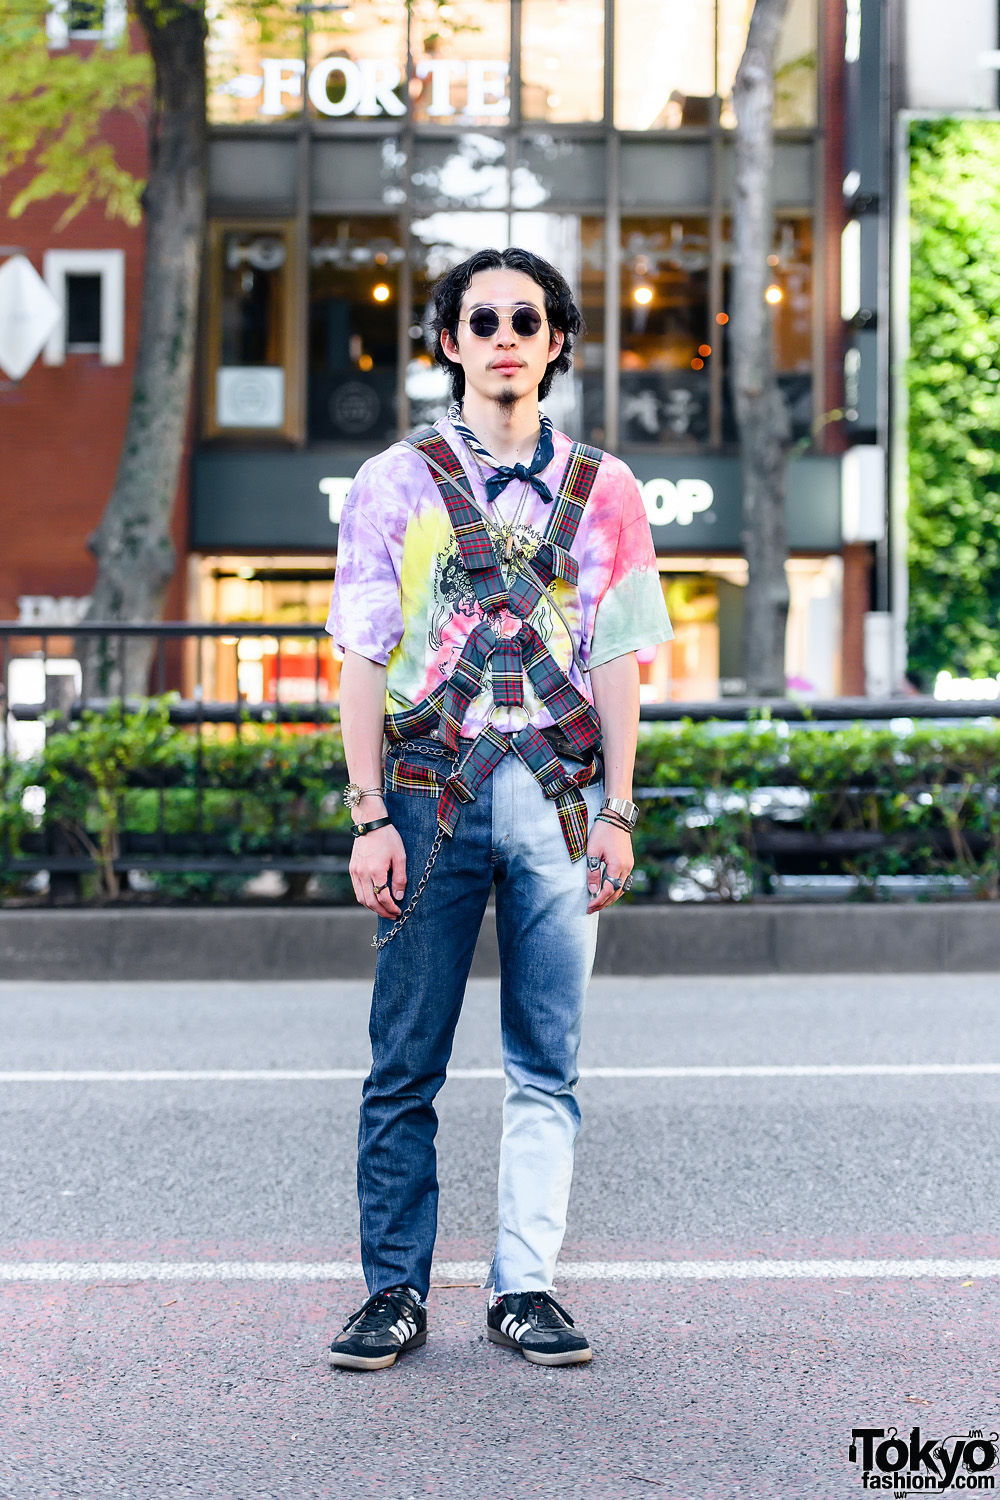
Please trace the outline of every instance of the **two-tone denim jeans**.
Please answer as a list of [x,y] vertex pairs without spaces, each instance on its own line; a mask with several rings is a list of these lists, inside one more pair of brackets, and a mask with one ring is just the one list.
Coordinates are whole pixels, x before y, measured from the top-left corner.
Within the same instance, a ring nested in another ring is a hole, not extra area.
[[[422,897],[410,919],[378,954],[370,1023],[373,1063],[362,1091],[358,1173],[363,1269],[371,1293],[404,1282],[426,1297],[437,1225],[436,1114],[433,1103],[445,1077],[479,930],[494,886],[500,959],[502,1060],[507,1082],[499,1163],[498,1234],[488,1284],[498,1293],[551,1289],[565,1227],[580,1113],[575,1090],[584,998],[593,963],[598,917],[588,914],[586,861],[570,862],[555,807],[514,752],[509,752],[462,813],[454,837],[446,837]],[[389,792],[386,806],[407,850],[407,901],[425,866],[437,830],[435,797]],[[600,807],[604,791],[599,780],[584,791],[591,821]],[[426,764],[449,769],[436,742],[425,740]],[[408,762],[421,761],[421,742],[409,742],[404,753]],[[379,918],[379,937],[393,925]]]

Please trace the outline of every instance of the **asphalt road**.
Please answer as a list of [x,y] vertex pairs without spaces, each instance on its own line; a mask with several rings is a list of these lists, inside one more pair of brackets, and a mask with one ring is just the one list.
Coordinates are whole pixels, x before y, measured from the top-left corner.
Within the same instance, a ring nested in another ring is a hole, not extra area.
[[[359,1079],[114,1078],[123,1071],[364,1070],[368,992],[362,984],[0,985],[0,1304],[0,1498],[212,1497],[253,1500],[508,1500],[529,1496],[824,1497],[864,1495],[862,1467],[847,1456],[853,1427],[922,1431],[921,1441],[999,1428],[1000,1074],[863,1073],[639,1077],[634,1069],[1000,1063],[996,975],[599,980],[592,986],[582,1065],[626,1072],[580,1082],[584,1120],[559,1295],[593,1341],[594,1363],[567,1371],[539,1369],[483,1341],[483,1293],[469,1282],[492,1248],[501,1079],[454,1076],[441,1095],[439,1281],[431,1293],[429,1344],[387,1373],[362,1377],[328,1370],[324,1348],[365,1291],[350,1275],[357,1259],[354,1155]],[[472,985],[452,1058],[457,1073],[499,1065],[495,984]],[[185,1263],[193,1279],[152,1279],[161,1263]],[[113,1076],[58,1081],[38,1076],[68,1070]]]

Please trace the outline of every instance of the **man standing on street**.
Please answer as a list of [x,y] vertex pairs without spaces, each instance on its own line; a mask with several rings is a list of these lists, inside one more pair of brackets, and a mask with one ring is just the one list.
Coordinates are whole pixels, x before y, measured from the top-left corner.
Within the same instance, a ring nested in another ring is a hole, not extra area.
[[579,1113],[575,1090],[584,995],[593,963],[598,914],[628,887],[636,809],[631,799],[639,704],[637,652],[671,636],[649,527],[636,481],[625,464],[556,432],[538,406],[557,374],[566,371],[582,321],[563,275],[527,250],[480,251],[449,272],[433,291],[434,355],[450,374],[454,404],[446,417],[362,466],[343,511],[329,630],[344,657],[339,700],[355,838],[350,870],[356,896],[379,917],[370,1033],[374,1060],[362,1094],[358,1165],[362,1261],[370,1296],[331,1345],[330,1363],[352,1369],[380,1369],[427,1339],[426,1307],[437,1221],[435,1096],[443,1083],[481,921],[494,886],[501,969],[502,1055],[507,1084],[500,1151],[498,1233],[489,1275],[488,1338],[538,1364],[559,1365],[589,1361],[591,1346],[551,1295],[565,1228]]

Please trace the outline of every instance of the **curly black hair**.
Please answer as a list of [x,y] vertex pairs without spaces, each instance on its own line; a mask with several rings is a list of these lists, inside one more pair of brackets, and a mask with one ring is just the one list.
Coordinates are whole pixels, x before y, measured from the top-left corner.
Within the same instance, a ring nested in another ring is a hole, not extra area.
[[462,300],[473,275],[480,271],[505,269],[520,272],[531,278],[543,290],[546,315],[551,328],[560,330],[564,336],[564,343],[557,357],[549,363],[538,389],[539,400],[547,395],[557,374],[567,371],[571,367],[574,337],[585,330],[583,318],[573,299],[572,290],[563,275],[547,261],[530,251],[514,247],[503,250],[485,249],[476,252],[456,266],[438,281],[432,290],[429,311],[427,340],[435,361],[449,372],[453,399],[462,400],[465,390],[465,373],[461,365],[448,359],[441,346],[440,333],[446,328],[456,339]]

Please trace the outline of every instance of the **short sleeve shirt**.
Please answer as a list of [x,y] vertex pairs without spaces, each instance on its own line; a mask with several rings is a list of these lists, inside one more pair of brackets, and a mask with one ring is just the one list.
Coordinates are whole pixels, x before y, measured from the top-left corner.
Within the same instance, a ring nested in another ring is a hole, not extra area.
[[[350,651],[387,667],[387,712],[400,712],[420,703],[451,674],[468,637],[483,616],[433,473],[418,453],[399,442],[362,466],[347,497],[340,525],[336,575],[327,629],[340,652]],[[630,652],[656,646],[672,637],[649,526],[638,484],[623,461],[604,455],[571,549],[580,571],[575,586],[557,579],[549,590],[565,619],[542,597],[529,619],[570,681],[592,703],[589,670]],[[468,487],[482,512],[498,526],[511,526],[527,553],[543,538],[553,509],[534,489],[514,479],[493,503],[486,502],[484,480],[473,457],[444,417],[434,425],[462,462]],[[541,729],[554,722],[526,680],[524,709],[496,709],[492,721],[503,732],[513,732],[527,721]],[[571,439],[556,431],[552,463],[541,474],[553,495],[557,494],[571,448]],[[486,689],[471,703],[462,728],[463,737],[474,737],[486,725],[494,705]],[[513,615],[500,619],[505,634],[514,634],[522,621]],[[497,553],[507,584],[514,577]]]

